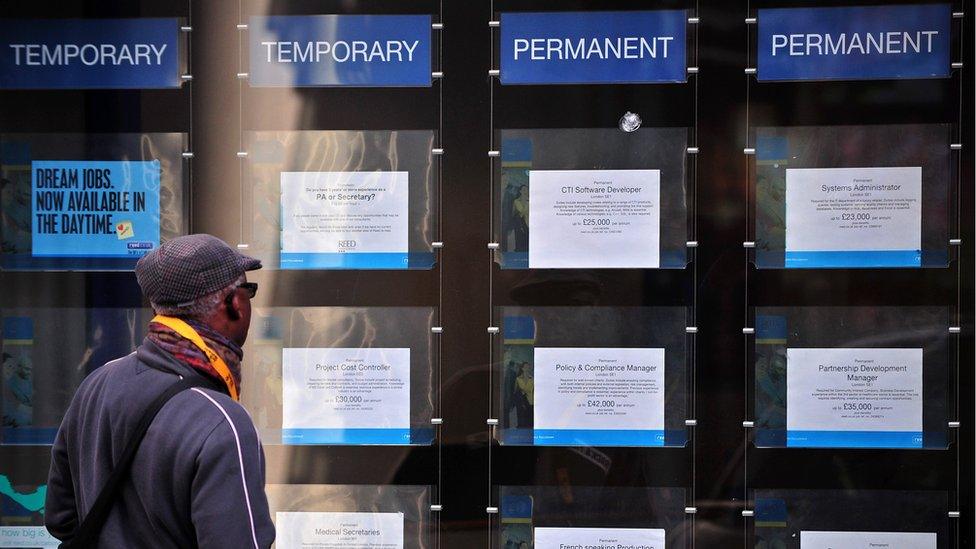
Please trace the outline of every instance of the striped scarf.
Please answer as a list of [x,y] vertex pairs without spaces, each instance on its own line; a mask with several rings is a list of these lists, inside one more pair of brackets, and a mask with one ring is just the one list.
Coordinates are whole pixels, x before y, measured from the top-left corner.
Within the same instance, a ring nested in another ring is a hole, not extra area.
[[[147,338],[174,357],[178,361],[190,367],[204,375],[217,381],[220,386],[224,386],[224,382],[203,352],[189,340],[183,337],[170,328],[159,323],[150,322],[148,330]],[[239,392],[241,387],[241,364],[243,353],[241,347],[205,324],[194,320],[184,319],[202,338],[226,363],[237,385]]]

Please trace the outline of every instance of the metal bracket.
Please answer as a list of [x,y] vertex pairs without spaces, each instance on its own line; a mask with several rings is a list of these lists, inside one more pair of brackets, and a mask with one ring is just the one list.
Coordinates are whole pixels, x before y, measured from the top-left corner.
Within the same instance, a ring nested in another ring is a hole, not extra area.
[[754,421],[748,421],[748,420],[742,422],[742,427],[745,428],[754,428],[755,424]]
[[687,241],[686,243],[686,247],[691,248],[697,248],[699,243],[696,239],[695,241]]
[[181,154],[181,155],[184,159],[185,158],[189,159],[194,157],[194,153],[190,151],[186,151]]
[[491,326],[487,328],[487,332],[492,335],[497,334],[500,332],[499,327],[493,326]]
[[949,333],[952,334],[957,334],[961,333],[961,327],[959,326],[950,326],[949,329]]
[[496,250],[500,248],[500,247],[499,243],[495,242],[491,242],[487,244],[487,248],[490,250]]
[[491,20],[488,22],[488,26],[492,28],[496,28],[500,27],[500,21],[496,20]]
[[239,30],[247,30],[248,28],[248,24],[237,24],[236,27]]
[[443,506],[439,504],[434,504],[430,505],[430,511],[433,512],[439,512],[443,510]]
[[439,79],[444,77],[444,73],[440,71],[436,71],[431,73],[431,77],[434,79]]
[[962,244],[962,239],[959,238],[949,239],[949,245],[954,246],[958,246]]
[[745,23],[748,25],[756,24],[757,22],[757,18],[755,17],[749,17],[745,18]]
[[499,157],[500,155],[500,151],[496,150],[489,150],[488,152],[488,156],[491,157]]
[[432,155],[439,156],[444,154],[444,149],[442,148],[433,148],[431,151]]
[[699,71],[699,67],[695,66],[693,67],[687,67],[687,73],[690,74],[697,74]]
[[690,17],[686,20],[688,24],[699,24],[700,22],[700,18],[698,17]]
[[499,422],[497,418],[489,418],[486,420],[486,424],[490,426],[497,426]]
[[491,77],[496,77],[500,76],[500,70],[498,69],[490,69],[487,74]]
[[756,149],[754,148],[748,147],[743,149],[743,154],[748,155],[755,155],[756,153]]
[[444,247],[444,243],[440,241],[436,241],[431,243],[432,248],[437,249],[443,248]]
[[697,508],[695,507],[686,507],[684,510],[685,514],[696,514],[697,512]]
[[486,513],[489,514],[497,514],[498,512],[498,508],[496,507],[488,506],[490,507],[486,507]]
[[753,517],[754,515],[754,510],[750,510],[746,509],[741,512],[742,517]]
[[688,147],[686,150],[687,154],[698,154],[699,152],[699,147],[695,146],[697,147]]
[[686,327],[686,333],[689,334],[697,334],[698,332],[698,327],[696,326],[690,326]]
[[950,150],[962,150],[963,146],[961,143],[953,143],[955,144],[950,144]]
[[753,75],[757,74],[757,68],[751,67],[749,67],[744,69],[744,73],[747,75]]
[[959,421],[952,421],[948,422],[948,427],[951,428],[959,428],[960,426],[961,425]]
[[193,29],[192,26],[181,26],[180,29],[181,32],[192,32]]
[[439,334],[443,333],[443,327],[437,326],[433,327],[431,327],[431,332],[435,334]]
[[442,30],[445,28],[444,27],[443,23],[432,23],[431,28],[434,30]]
[[246,151],[238,151],[235,155],[239,158],[245,158],[248,156],[248,152]]
[[249,73],[245,72],[241,72],[236,74],[236,77],[240,80],[245,80],[249,78]]
[[240,249],[247,249],[249,248],[249,244],[243,243],[239,244],[237,244],[237,248]]
[[960,518],[960,512],[958,511],[949,511],[948,513],[948,517],[951,518]]
[[443,418],[432,418],[431,420],[431,424],[434,425],[442,425],[443,423]]
[[181,80],[184,81],[192,81],[193,77],[191,74],[184,74],[182,75],[181,76]]
[[962,69],[963,67],[963,62],[952,62],[951,64],[951,68],[954,69]]
[[690,427],[697,426],[697,420],[695,419],[686,419],[685,421],[685,425]]
[[755,333],[755,328],[751,327],[744,327],[741,332],[745,335],[750,335]]
[[755,248],[755,242],[753,241],[744,241],[742,245],[743,245],[743,248]]

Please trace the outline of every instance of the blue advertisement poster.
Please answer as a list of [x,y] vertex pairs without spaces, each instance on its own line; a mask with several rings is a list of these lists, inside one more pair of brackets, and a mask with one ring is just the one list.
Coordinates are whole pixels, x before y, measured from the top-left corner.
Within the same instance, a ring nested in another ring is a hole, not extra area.
[[304,16],[252,16],[249,21],[250,85],[260,87],[426,87],[431,85],[431,17],[427,15],[308,15]]
[[144,161],[45,161],[32,161],[31,171],[32,256],[37,257],[137,258],[158,246],[160,239],[160,164],[158,160]]
[[845,80],[948,78],[951,64],[949,53],[951,38],[951,6],[947,4],[889,6],[760,9],[758,13],[758,56],[757,77],[759,81]]
[[137,19],[0,19],[0,89],[118,89],[179,88],[181,84],[180,72],[179,25],[177,18],[141,18]]
[[502,84],[674,83],[687,81],[686,38],[687,15],[683,10],[657,11],[509,13],[501,13],[500,79]]

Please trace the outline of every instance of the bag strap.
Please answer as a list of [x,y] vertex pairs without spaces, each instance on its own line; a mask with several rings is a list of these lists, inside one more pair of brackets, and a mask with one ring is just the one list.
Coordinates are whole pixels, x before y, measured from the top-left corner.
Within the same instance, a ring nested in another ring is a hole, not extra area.
[[139,421],[129,441],[109,477],[88,513],[80,524],[71,540],[60,545],[60,549],[74,549],[95,547],[102,528],[114,503],[118,496],[123,482],[128,476],[137,451],[155,417],[165,404],[173,397],[184,390],[196,387],[213,388],[213,384],[199,376],[188,376],[171,385],[148,406]]

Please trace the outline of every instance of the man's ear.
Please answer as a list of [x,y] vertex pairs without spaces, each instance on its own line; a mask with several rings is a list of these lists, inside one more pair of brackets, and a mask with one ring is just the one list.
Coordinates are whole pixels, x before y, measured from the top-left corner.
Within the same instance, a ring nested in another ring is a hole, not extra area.
[[239,302],[237,298],[237,293],[236,289],[230,293],[225,300],[225,306],[229,320],[236,321],[241,318],[239,307]]

